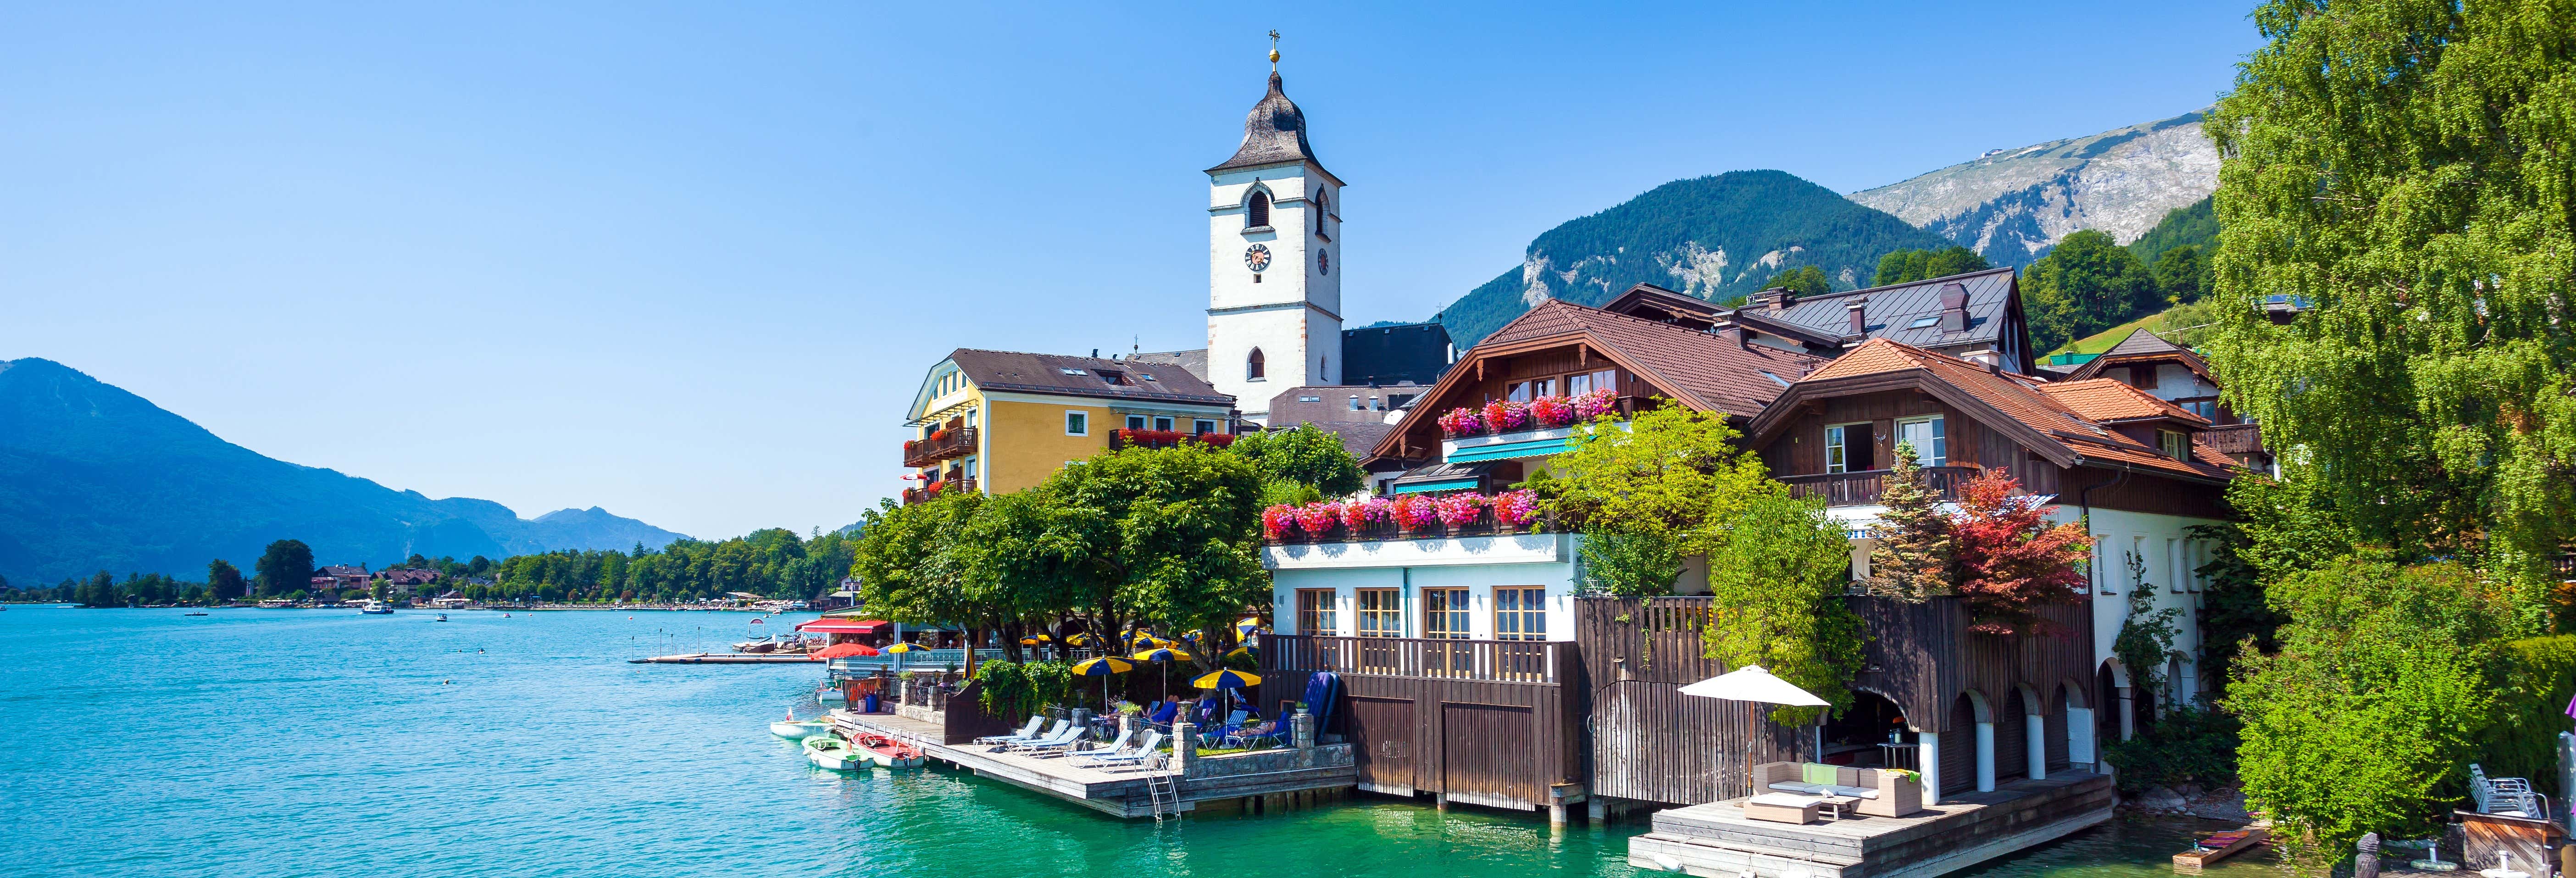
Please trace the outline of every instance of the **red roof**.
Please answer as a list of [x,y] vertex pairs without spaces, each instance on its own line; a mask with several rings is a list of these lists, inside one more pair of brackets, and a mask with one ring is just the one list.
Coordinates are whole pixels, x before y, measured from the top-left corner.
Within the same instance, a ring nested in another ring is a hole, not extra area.
[[853,620],[845,618],[828,617],[798,624],[794,629],[799,632],[833,634],[851,634],[866,635],[878,633],[888,628],[891,623],[884,620]]

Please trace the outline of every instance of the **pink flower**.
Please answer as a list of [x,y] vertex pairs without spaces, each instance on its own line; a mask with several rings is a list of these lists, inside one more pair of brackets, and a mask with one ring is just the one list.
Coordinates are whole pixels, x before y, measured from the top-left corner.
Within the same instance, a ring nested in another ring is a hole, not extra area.
[[1409,531],[1418,530],[1428,526],[1438,520],[1436,503],[1424,495],[1412,494],[1395,498],[1390,504],[1394,519],[1402,529]]
[[1494,498],[1493,505],[1497,519],[1507,525],[1523,525],[1535,520],[1538,516],[1537,499],[1534,491],[1523,489],[1500,494]]
[[1518,401],[1498,400],[1487,403],[1483,408],[1484,421],[1494,432],[1506,432],[1523,428],[1529,423],[1528,406]]
[[1574,397],[1575,414],[1579,419],[1588,420],[1616,411],[1616,395],[1611,389],[1601,388]]
[[1477,516],[1488,499],[1476,492],[1461,492],[1444,496],[1434,501],[1438,517],[1444,523],[1454,527],[1471,523]]
[[1281,539],[1290,531],[1296,530],[1299,526],[1294,509],[1284,504],[1269,506],[1261,513],[1261,521],[1267,536],[1272,539]]
[[1340,515],[1345,526],[1355,533],[1364,529],[1368,523],[1388,521],[1392,516],[1393,506],[1385,498],[1372,497],[1346,501],[1340,505]]
[[1475,410],[1461,407],[1439,416],[1437,422],[1446,435],[1453,437],[1471,435],[1479,431],[1482,425]]
[[1575,419],[1575,412],[1573,403],[1563,396],[1541,396],[1529,403],[1530,414],[1533,420],[1543,427],[1550,428],[1567,426]]
[[1339,519],[1337,504],[1321,501],[1307,504],[1295,510],[1295,517],[1299,525],[1310,534],[1320,535],[1328,533],[1335,527]]

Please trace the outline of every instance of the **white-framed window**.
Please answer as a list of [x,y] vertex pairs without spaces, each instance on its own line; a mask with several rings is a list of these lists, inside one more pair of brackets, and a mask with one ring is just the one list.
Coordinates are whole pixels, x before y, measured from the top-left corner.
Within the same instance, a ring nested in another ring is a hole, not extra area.
[[2164,455],[2177,460],[2189,460],[2191,456],[2189,435],[2179,431],[2166,431],[2160,430],[2157,434],[2160,450]]
[[1502,586],[1494,589],[1495,640],[1547,640],[1545,587]]
[[1938,416],[1897,420],[1895,439],[1901,443],[1910,443],[1915,451],[1920,466],[1945,466],[1947,461],[1946,434],[1946,418]]
[[1160,431],[1169,431],[1173,429],[1174,419],[1168,416],[1158,416],[1153,419],[1154,423],[1153,429]]
[[1130,414],[1125,417],[1126,429],[1133,430],[1147,430],[1147,419],[1145,415]]
[[1266,380],[1266,357],[1260,349],[1254,348],[1249,353],[1246,358],[1245,372],[1247,381]]
[[1848,456],[1847,458],[1848,425],[1830,425],[1825,428],[1825,471],[1830,474],[1838,474],[1847,472]]
[[1195,419],[1193,423],[1193,435],[1204,435],[1219,432],[1219,424],[1216,420],[1202,419]]
[[1089,412],[1068,409],[1065,414],[1065,435],[1072,436],[1089,436]]

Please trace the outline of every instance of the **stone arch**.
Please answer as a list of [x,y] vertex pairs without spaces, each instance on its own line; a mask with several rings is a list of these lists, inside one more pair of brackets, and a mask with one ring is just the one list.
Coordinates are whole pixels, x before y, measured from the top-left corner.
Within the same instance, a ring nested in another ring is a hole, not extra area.
[[2000,783],[2023,776],[2027,763],[2027,755],[2034,744],[2044,747],[2044,742],[2035,742],[2027,729],[2028,718],[2041,715],[2031,710],[2026,687],[2016,686],[2002,694],[1995,704],[1991,723],[1993,739],[1992,752],[1994,779]]
[[1939,752],[1940,796],[1946,796],[1973,791],[1977,784],[1980,747],[1976,743],[1980,724],[1992,721],[1989,706],[1983,694],[1972,689],[1964,691],[1953,699],[1948,709]]
[[1273,196],[1266,187],[1257,184],[1249,190],[1244,202],[1245,210],[1245,229],[1266,227],[1270,226],[1270,214],[1273,202]]

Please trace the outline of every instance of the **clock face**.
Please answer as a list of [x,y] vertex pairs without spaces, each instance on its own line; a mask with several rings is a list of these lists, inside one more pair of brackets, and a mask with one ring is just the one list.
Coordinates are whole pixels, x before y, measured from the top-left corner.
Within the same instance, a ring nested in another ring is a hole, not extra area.
[[1325,274],[1329,274],[1329,252],[1318,249],[1317,254],[1319,273]]
[[1271,261],[1271,253],[1265,245],[1255,244],[1245,250],[1244,262],[1252,271],[1259,272],[1265,270]]

